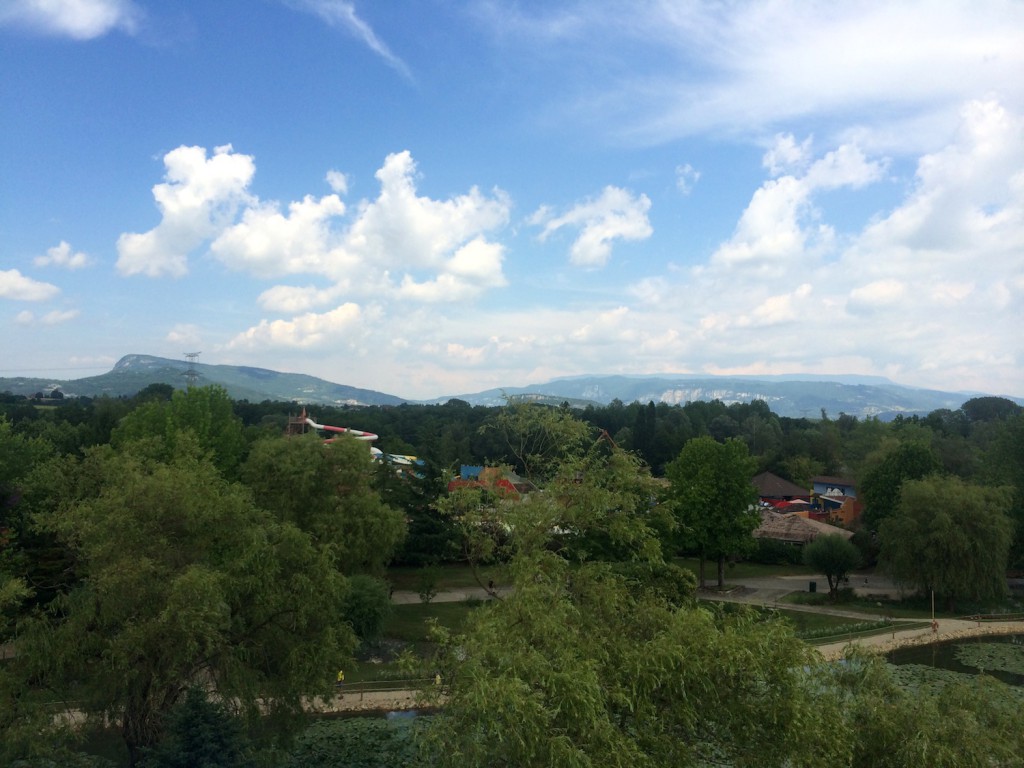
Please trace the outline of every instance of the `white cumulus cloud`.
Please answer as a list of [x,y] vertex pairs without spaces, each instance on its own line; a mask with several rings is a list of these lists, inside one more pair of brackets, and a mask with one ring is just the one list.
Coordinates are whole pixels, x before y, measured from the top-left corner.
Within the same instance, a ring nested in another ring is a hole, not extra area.
[[381,186],[380,194],[375,200],[362,203],[356,220],[345,237],[345,248],[379,263],[409,268],[435,268],[444,262],[456,248],[484,233],[498,229],[507,223],[511,204],[503,192],[497,191],[490,199],[474,187],[466,194],[439,201],[417,194],[415,181],[416,165],[408,150],[388,156],[376,174]]
[[[687,271],[684,281],[663,288],[658,281],[642,281],[632,288],[638,297],[687,296],[686,309],[672,307],[672,301],[651,304],[646,325],[699,339],[700,349],[688,360],[712,361],[716,370],[742,372],[859,370],[922,386],[934,386],[938,376],[965,389],[1015,392],[1019,387],[1020,329],[1024,322],[1024,118],[995,101],[966,103],[961,111],[961,125],[940,149],[919,156],[916,173],[901,199],[840,236],[832,233],[825,211],[816,209],[816,195],[835,189],[862,189],[886,176],[887,164],[866,157],[856,147],[841,145],[821,155],[802,157],[794,166],[802,170],[766,180],[754,194],[732,237],[716,250],[708,264]],[[780,164],[768,158],[766,171]]]
[[312,348],[328,342],[338,342],[351,333],[359,331],[362,323],[362,313],[359,305],[347,303],[335,309],[322,314],[308,313],[289,320],[262,321],[257,325],[236,336],[228,345],[228,349],[261,347]]
[[124,275],[142,274],[153,277],[166,275],[178,278],[187,273],[187,256],[204,242],[220,233],[234,218],[239,207],[251,200],[247,189],[256,169],[252,157],[234,152],[230,145],[215,148],[213,156],[208,157],[205,148],[180,146],[164,155],[165,182],[153,187],[153,195],[163,218],[156,227],[144,233],[126,233],[119,236],[117,269]]
[[303,286],[291,286],[281,285],[275,286],[262,292],[258,298],[259,305],[269,311],[283,313],[294,313],[303,312],[315,307],[323,306],[334,300],[347,288],[342,284],[325,289],[311,285]]
[[[754,194],[738,223],[731,239],[719,247],[712,257],[712,264],[728,268],[753,268],[763,275],[778,275],[786,270],[805,263],[811,252],[830,247],[833,235],[831,227],[817,223],[812,200],[815,192],[843,187],[858,188],[882,179],[886,165],[884,161],[870,160],[856,146],[844,145],[813,162],[801,162],[805,169],[802,175],[785,175],[767,180]],[[778,170],[777,146],[765,154],[765,167]]]
[[589,268],[598,268],[607,265],[614,240],[642,240],[650,237],[653,231],[647,215],[652,203],[645,194],[635,195],[628,190],[608,185],[599,197],[581,202],[560,216],[552,216],[549,207],[541,208],[531,216],[530,223],[544,225],[539,238],[544,242],[551,234],[564,227],[578,229],[579,233],[570,248],[570,263]]
[[40,318],[40,322],[45,325],[56,325],[64,323],[76,318],[80,314],[78,310],[54,310],[45,314]]
[[483,292],[507,284],[503,272],[504,246],[489,239],[490,234],[508,223],[510,207],[508,197],[498,189],[489,197],[473,186],[468,193],[440,200],[421,195],[416,188],[416,165],[409,151],[389,155],[376,174],[381,190],[376,198],[362,200],[350,211],[336,194],[317,199],[310,197],[291,203],[285,216],[276,203],[252,203],[243,212],[239,222],[224,229],[211,244],[211,253],[229,267],[264,278],[303,274],[330,280],[329,286],[272,286],[259,297],[260,304],[269,311],[302,312],[348,295],[432,302],[452,302],[475,298]]
[[504,246],[477,238],[457,250],[451,258],[442,265],[440,274],[434,279],[418,282],[407,274],[398,290],[399,296],[430,302],[444,301],[451,302],[474,298],[482,288],[497,288],[507,284],[502,269]]
[[332,169],[326,173],[325,179],[333,191],[337,194],[342,196],[347,194],[349,182],[347,177],[344,173]]
[[167,334],[165,338],[168,343],[191,348],[199,345],[202,340],[202,332],[198,325],[183,323],[174,325]]
[[57,286],[30,278],[24,275],[17,269],[10,270],[0,270],[0,298],[24,301],[44,301],[54,297],[61,291]]
[[264,203],[245,210],[239,223],[223,231],[211,245],[211,252],[231,268],[248,271],[260,277],[274,277],[286,274],[323,273],[331,249],[330,236],[330,220],[345,213],[345,204],[334,194],[317,200],[307,195],[302,201],[292,202],[287,215],[282,215],[276,203]]
[[50,266],[56,266],[74,270],[91,265],[91,259],[83,252],[75,252],[70,244],[63,240],[57,245],[47,250],[46,254],[35,258],[34,264],[41,267]]
[[853,311],[872,311],[880,307],[891,307],[905,298],[906,294],[906,286],[900,281],[890,278],[872,282],[866,285],[853,289],[850,293],[849,308]]
[[116,29],[130,33],[134,32],[141,15],[139,7],[131,0],[4,0],[0,5],[0,25],[19,26],[45,34],[83,40],[96,38]]
[[766,152],[763,157],[762,163],[772,176],[798,172],[805,168],[811,156],[811,136],[798,144],[792,133],[776,134],[773,143]]

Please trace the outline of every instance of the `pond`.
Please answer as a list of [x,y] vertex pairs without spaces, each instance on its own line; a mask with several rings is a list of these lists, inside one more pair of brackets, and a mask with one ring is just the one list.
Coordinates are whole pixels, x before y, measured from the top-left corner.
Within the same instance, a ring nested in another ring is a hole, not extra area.
[[1010,685],[1024,688],[1024,635],[984,636],[902,648],[890,652],[885,656],[888,662],[897,666],[914,665],[964,674],[975,675],[982,671]]

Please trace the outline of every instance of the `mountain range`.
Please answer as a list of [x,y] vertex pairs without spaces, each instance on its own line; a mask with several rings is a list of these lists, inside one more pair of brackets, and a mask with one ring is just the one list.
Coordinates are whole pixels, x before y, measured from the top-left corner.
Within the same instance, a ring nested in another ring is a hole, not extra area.
[[[198,383],[223,385],[233,399],[257,402],[268,400],[328,405],[399,405],[405,403],[442,403],[454,398],[476,405],[494,406],[516,399],[575,406],[606,405],[614,400],[680,404],[717,399],[727,403],[763,400],[779,416],[818,418],[823,410],[833,416],[844,413],[862,418],[873,416],[888,420],[898,414],[925,414],[941,408],[958,409],[967,399],[984,393],[949,392],[901,386],[881,377],[849,375],[829,376],[804,374],[765,376],[718,376],[675,374],[651,375],[594,375],[567,377],[524,387],[507,387],[422,401],[409,400],[395,395],[334,383],[316,377],[245,366],[211,365],[131,353],[117,362],[109,373],[72,380],[54,380],[38,378],[0,378],[0,392],[29,396],[59,389],[66,396],[130,396],[154,382],[183,388],[191,378]],[[1009,398],[1023,405],[1021,398]]]

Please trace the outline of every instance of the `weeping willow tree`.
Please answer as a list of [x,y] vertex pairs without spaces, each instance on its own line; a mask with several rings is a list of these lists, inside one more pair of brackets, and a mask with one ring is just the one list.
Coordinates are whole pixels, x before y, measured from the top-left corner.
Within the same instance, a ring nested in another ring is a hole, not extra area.
[[459,504],[467,535],[484,536],[478,519],[501,519],[513,591],[474,611],[461,635],[440,634],[444,707],[423,736],[424,764],[443,766],[677,766],[719,764],[738,766],[814,766],[833,763],[849,751],[848,739],[836,739],[823,712],[831,709],[832,693],[807,683],[806,670],[815,663],[815,652],[795,638],[789,626],[745,611],[723,613],[699,606],[693,599],[696,585],[691,574],[669,587],[660,545],[657,493],[643,465],[628,453],[601,444],[562,464],[543,491],[479,506]]
[[926,594],[932,591],[944,600],[948,610],[953,611],[958,600],[986,601],[1000,598],[1006,593],[1006,567],[1013,534],[1013,524],[1009,515],[1012,503],[1011,489],[976,486],[954,477],[932,476],[921,480],[907,480],[903,484],[897,509],[879,528],[880,561],[896,582]]

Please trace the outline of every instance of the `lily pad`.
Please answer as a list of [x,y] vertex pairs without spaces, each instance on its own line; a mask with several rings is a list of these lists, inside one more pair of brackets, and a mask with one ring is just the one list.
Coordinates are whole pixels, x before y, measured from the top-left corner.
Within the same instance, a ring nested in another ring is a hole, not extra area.
[[1012,674],[1024,675],[1024,646],[1012,643],[973,643],[960,645],[956,649],[956,658],[962,664],[986,671],[1000,671]]

